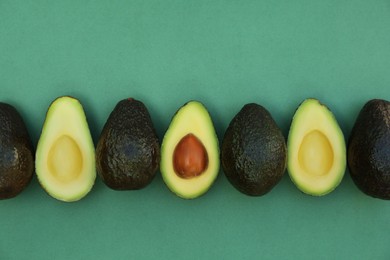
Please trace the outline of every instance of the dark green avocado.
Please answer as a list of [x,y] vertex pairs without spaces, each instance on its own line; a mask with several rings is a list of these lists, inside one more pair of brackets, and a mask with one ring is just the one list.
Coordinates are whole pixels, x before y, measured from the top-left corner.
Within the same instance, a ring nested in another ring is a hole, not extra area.
[[160,157],[160,148],[158,138],[148,111],[145,105],[140,101],[130,98],[119,102],[110,115],[103,129],[97,145],[96,154],[96,164],[98,173],[106,185],[111,188],[117,190],[134,190],[143,188],[149,184],[153,179],[159,167]]
[[351,176],[354,182],[361,191],[370,196],[381,199],[390,200],[390,102],[378,99],[374,99],[367,102],[361,110],[357,118],[351,133],[348,146],[348,163]]
[[27,129],[21,116],[14,107],[8,104],[0,102],[0,199],[6,199],[14,197],[22,192],[30,182],[32,178],[34,170],[34,151]]
[[242,193],[252,196],[260,196],[267,193],[281,180],[286,168],[286,143],[283,134],[269,112],[263,107],[257,104],[252,103],[245,105],[231,121],[225,133],[222,144],[221,155],[222,168],[227,178],[232,185]]

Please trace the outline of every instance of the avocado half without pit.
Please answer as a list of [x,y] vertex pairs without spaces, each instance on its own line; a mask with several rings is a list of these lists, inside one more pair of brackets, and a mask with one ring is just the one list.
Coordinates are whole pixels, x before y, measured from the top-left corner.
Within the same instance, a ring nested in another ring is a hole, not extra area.
[[94,184],[96,176],[95,163],[95,150],[84,111],[82,106],[77,99],[68,96],[64,96],[56,99],[49,107],[38,144],[36,154],[36,173],[39,181],[44,190],[53,197],[59,200],[69,202],[78,200],[84,197],[90,191]]
[[199,101],[190,101],[184,105],[176,112],[164,137],[161,148],[161,161],[160,170],[164,181],[170,190],[181,198],[190,199],[198,197],[207,192],[217,177],[219,170],[219,150],[218,141],[211,118],[206,108]]
[[340,183],[344,175],[346,166],[346,150],[344,136],[332,112],[324,105],[315,99],[306,99],[297,109],[292,120],[287,142],[288,152],[288,171],[291,179],[302,192],[315,196],[319,196],[327,194],[334,190]]
[[364,105],[359,114],[354,125],[349,139],[348,150],[348,163],[351,176],[353,181],[361,191],[370,196],[381,199],[390,200],[390,102],[385,100],[378,99],[374,99],[369,101]]
[[221,155],[222,167],[225,174],[230,183],[238,190],[246,195],[255,196],[260,196],[270,192],[273,187],[280,181],[285,172],[287,159],[286,148],[286,143],[283,134],[269,112],[263,106],[253,103],[244,106],[231,121],[225,133],[222,144]]
[[109,116],[100,136],[96,151],[96,161],[98,174],[109,188],[116,190],[134,190],[141,189],[147,186],[154,178],[158,169],[160,160],[160,150],[159,141],[149,113],[145,105],[141,101],[131,98],[119,101]]
[[9,104],[0,102],[0,199],[7,199],[15,197],[23,191],[30,182],[32,178],[34,170],[34,150],[27,129],[21,116],[15,108]]

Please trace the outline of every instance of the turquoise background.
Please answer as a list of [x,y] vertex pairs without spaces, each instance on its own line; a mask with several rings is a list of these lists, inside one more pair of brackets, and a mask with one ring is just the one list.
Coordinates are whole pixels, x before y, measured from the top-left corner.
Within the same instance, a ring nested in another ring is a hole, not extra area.
[[[270,111],[286,136],[293,113],[300,102],[307,97],[316,97],[332,109],[347,139],[360,108],[372,97],[390,99],[390,1],[349,1],[345,0],[325,1],[302,0],[294,1],[1,1],[0,6],[0,100],[14,105],[24,118],[36,146],[48,105],[59,95],[72,95],[80,99],[84,107],[95,143],[110,112],[119,100],[130,97],[142,100],[148,107],[161,140],[175,111],[188,100],[197,99],[205,104],[213,118],[220,142],[228,123],[245,103],[254,102],[261,104]],[[390,259],[390,203],[366,196],[356,188],[347,172],[340,186],[332,193],[323,197],[313,197],[302,194],[292,183],[287,174],[268,195],[253,198],[241,194],[230,185],[221,171],[217,181],[206,195],[191,201],[178,198],[166,188],[159,173],[150,186],[142,190],[121,192],[110,190],[98,179],[91,193],[77,203],[58,202],[43,191],[35,178],[25,191],[14,199],[0,201],[0,259],[136,259],[143,258],[174,259],[289,259],[293,258],[312,259]]]

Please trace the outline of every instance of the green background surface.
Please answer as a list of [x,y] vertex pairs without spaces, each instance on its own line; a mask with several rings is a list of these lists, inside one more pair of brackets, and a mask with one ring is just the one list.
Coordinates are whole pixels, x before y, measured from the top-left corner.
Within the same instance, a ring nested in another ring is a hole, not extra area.
[[[205,104],[213,118],[220,142],[228,123],[245,103],[254,102],[261,104],[270,111],[286,136],[295,109],[304,98],[316,97],[332,109],[347,139],[360,108],[371,98],[390,99],[390,1],[171,1],[0,1],[0,100],[14,105],[24,118],[36,146],[47,109],[52,100],[61,95],[72,95],[80,99],[84,107],[95,143],[110,112],[119,100],[130,97],[142,100],[148,107],[161,140],[175,111],[188,100],[197,99]],[[25,191],[16,198],[0,202],[0,259],[136,259],[140,258],[179,259],[272,259],[290,258],[390,259],[390,203],[363,195],[356,187],[347,172],[340,186],[329,195],[317,198],[302,194],[292,183],[287,174],[269,194],[255,198],[242,195],[231,186],[221,171],[217,181],[205,196],[189,201],[178,198],[167,189],[159,173],[148,188],[138,191],[116,192],[106,187],[99,178],[90,194],[77,203],[59,202],[45,193],[35,178]]]

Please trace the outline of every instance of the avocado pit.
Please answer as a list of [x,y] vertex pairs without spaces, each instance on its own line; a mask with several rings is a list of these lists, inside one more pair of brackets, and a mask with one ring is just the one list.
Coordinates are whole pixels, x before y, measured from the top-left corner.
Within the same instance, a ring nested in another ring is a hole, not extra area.
[[182,178],[187,179],[193,178],[200,175],[207,169],[208,165],[208,155],[206,150],[204,146],[198,138],[194,134],[190,133],[183,137],[180,141],[176,146],[173,155],[173,162],[174,170],[177,175]]

